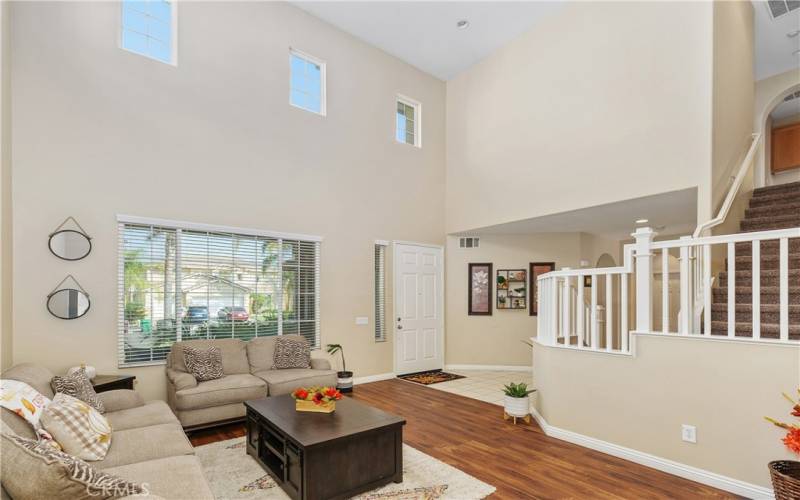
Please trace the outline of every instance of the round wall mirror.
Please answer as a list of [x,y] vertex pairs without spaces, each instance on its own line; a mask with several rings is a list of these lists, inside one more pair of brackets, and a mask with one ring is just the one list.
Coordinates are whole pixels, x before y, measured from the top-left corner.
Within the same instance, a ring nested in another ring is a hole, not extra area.
[[48,311],[57,318],[69,320],[79,318],[87,313],[91,304],[88,294],[81,290],[66,288],[55,291],[48,296],[47,303]]
[[72,261],[79,260],[87,256],[91,252],[92,246],[91,239],[84,233],[76,230],[68,229],[63,230],[59,230],[51,234],[49,240],[48,245],[51,252],[59,258]]

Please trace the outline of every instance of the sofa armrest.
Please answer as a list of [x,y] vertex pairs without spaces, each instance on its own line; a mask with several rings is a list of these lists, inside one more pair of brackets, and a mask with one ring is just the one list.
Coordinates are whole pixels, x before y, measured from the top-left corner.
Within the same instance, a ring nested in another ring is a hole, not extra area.
[[311,365],[311,369],[322,370],[331,370],[331,365],[329,360],[320,358],[312,358],[310,363]]
[[192,374],[168,368],[166,371],[168,379],[174,386],[176,391],[196,387],[198,384],[196,379]]
[[119,389],[98,393],[98,398],[103,402],[106,412],[111,412],[129,409],[145,405],[143,398],[135,391],[127,389]]

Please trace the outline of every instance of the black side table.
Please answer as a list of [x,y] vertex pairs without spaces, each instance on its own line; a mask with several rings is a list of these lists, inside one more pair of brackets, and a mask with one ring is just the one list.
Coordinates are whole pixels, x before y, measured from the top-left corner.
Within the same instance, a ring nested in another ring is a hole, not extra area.
[[97,393],[120,389],[128,389],[132,390],[134,387],[134,381],[136,377],[132,375],[96,375],[92,382],[93,387]]

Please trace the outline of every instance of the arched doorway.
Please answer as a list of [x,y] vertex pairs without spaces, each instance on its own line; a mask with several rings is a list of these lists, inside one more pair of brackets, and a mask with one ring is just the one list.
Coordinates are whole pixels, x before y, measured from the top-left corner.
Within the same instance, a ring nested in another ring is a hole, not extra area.
[[794,84],[776,94],[770,99],[765,99],[762,108],[756,110],[757,130],[762,134],[762,144],[756,160],[756,187],[800,181],[800,166],[792,159],[800,156],[800,84]]

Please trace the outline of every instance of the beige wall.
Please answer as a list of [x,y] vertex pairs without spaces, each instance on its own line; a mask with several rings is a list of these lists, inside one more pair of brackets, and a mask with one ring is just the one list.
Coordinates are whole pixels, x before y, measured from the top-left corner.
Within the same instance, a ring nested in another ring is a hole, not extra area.
[[[36,361],[58,371],[82,361],[96,366],[100,372],[117,372],[117,213],[319,235],[325,238],[322,246],[321,303],[322,343],[343,343],[356,377],[392,371],[392,343],[373,342],[373,240],[395,239],[444,244],[444,84],[285,3],[179,3],[179,65],[169,66],[121,50],[117,47],[118,3],[23,3],[13,4],[13,67],[14,254],[14,362]],[[288,106],[288,52],[290,45],[325,60],[328,65],[328,115],[322,117]],[[90,292],[93,303],[88,315],[76,321],[57,320],[45,312],[45,296],[69,272]],[[47,236],[67,216],[72,214],[93,237],[94,250],[86,260],[70,263],[56,259],[46,248]],[[394,98],[399,92],[423,103],[425,145],[420,150],[394,141]],[[145,397],[164,397],[164,368],[125,369],[139,378],[139,388]],[[370,316],[369,326],[354,326],[355,316]]]
[[767,124],[771,111],[791,92],[800,90],[800,68],[757,81],[755,87],[754,124],[754,130],[759,131],[764,138],[756,157],[755,168],[754,166],[756,187],[789,182],[800,181],[800,170],[794,170],[773,175],[769,170],[769,163],[767,159],[769,152],[769,132],[771,128]]
[[[790,421],[790,406],[781,396],[781,392],[794,394],[800,380],[800,356],[796,347],[691,339],[636,336],[636,356],[619,356],[546,347],[535,344],[533,360],[534,378],[538,391],[533,404],[550,425],[765,487],[770,483],[766,464],[772,460],[793,458],[781,443],[783,432],[765,421],[763,415]],[[681,441],[681,424],[697,426],[697,444]]]
[[569,5],[538,23],[536,27],[447,83],[447,231],[453,232],[696,186],[699,194],[699,219],[708,219],[711,150],[712,4],[703,2],[584,2]]
[[[493,297],[493,316],[471,316],[467,315],[468,279],[468,263],[493,262],[495,277],[498,269],[528,269],[529,262],[555,262],[557,269],[565,267],[577,267],[580,259],[580,233],[550,233],[534,235],[481,235],[479,248],[459,248],[458,237],[448,236],[446,251],[446,364],[510,365],[525,366],[530,365],[530,348],[521,342],[536,335],[536,316],[530,316],[528,310],[496,310],[496,297]],[[497,288],[493,286],[493,296]]]
[[735,174],[747,150],[749,137],[753,132],[754,94],[755,90],[753,72],[754,43],[753,7],[750,1],[715,1],[713,11],[713,125],[712,154],[712,209],[715,214],[730,187],[730,176]]
[[12,246],[11,166],[10,162],[11,130],[10,56],[10,11],[8,2],[0,2],[0,210],[2,214],[0,221],[0,370],[12,365],[12,344],[13,340],[12,329]]

